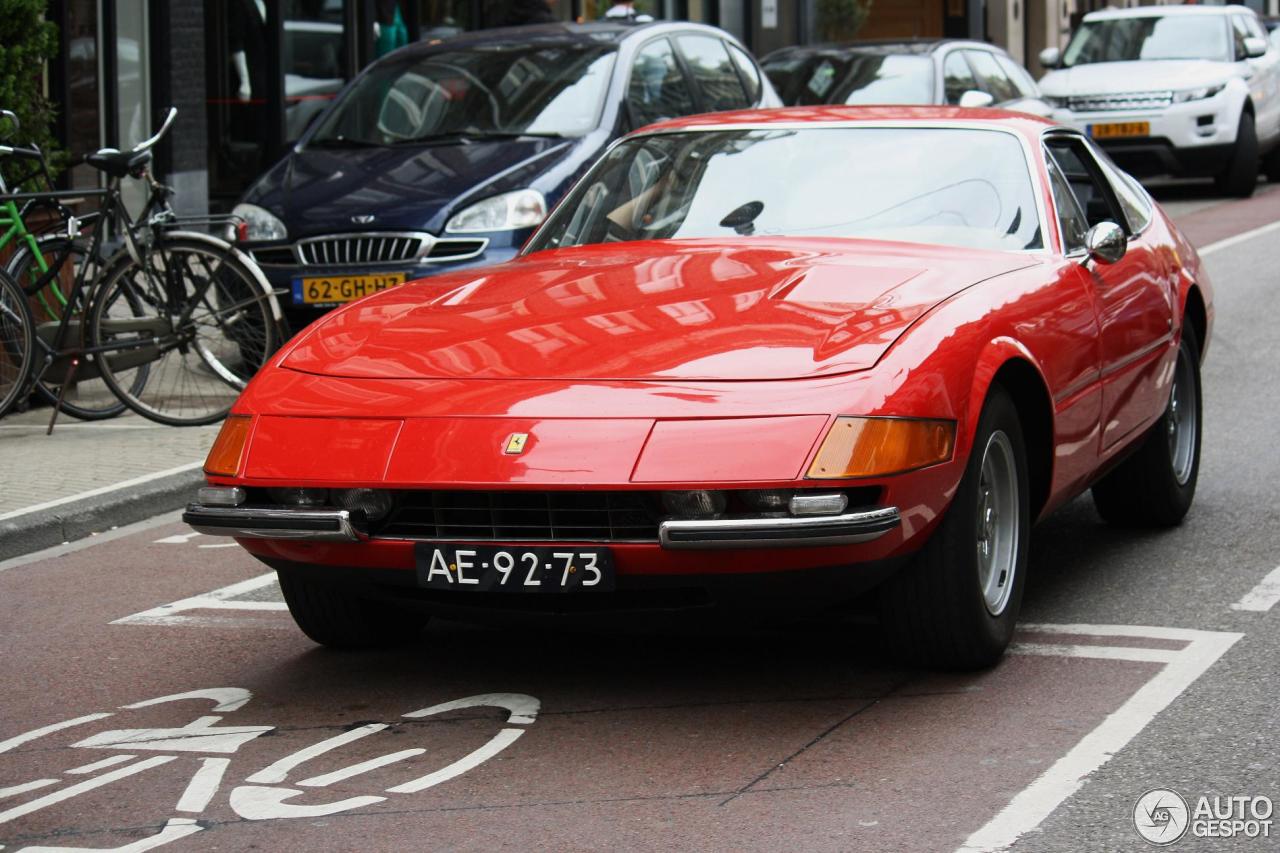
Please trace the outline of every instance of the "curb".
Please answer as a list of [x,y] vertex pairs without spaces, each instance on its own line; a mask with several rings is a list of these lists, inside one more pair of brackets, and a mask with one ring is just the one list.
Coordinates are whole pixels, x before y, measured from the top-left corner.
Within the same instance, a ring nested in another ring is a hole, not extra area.
[[135,485],[125,487],[78,501],[0,521],[0,560],[13,558],[182,508],[193,499],[196,489],[204,483],[204,473],[197,468]]

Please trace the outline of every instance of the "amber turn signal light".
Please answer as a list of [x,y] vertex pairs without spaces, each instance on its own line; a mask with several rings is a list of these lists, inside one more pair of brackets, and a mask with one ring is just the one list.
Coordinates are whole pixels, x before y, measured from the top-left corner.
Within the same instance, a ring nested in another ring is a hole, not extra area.
[[913,470],[946,461],[951,458],[954,445],[955,424],[951,421],[938,420],[872,417],[839,417],[831,428],[807,474],[808,478],[819,479],[860,478],[882,476]]
[[247,442],[253,417],[245,415],[231,415],[225,420],[204,464],[204,473],[211,475],[234,477],[239,473],[243,452]]

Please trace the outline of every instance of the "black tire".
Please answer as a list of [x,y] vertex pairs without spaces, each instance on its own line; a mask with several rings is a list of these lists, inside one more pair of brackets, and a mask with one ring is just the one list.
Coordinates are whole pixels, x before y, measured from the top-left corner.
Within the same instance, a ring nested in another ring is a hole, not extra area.
[[[892,652],[910,664],[940,669],[967,670],[986,668],[998,663],[1013,636],[1024,587],[1031,522],[1027,456],[1020,420],[1011,398],[1001,386],[993,386],[981,413],[971,454],[956,494],[938,529],[911,562],[880,586],[879,601],[882,630]],[[993,614],[980,579],[980,552],[979,517],[990,503],[981,496],[985,454],[998,444],[1011,464],[1008,481],[1017,487],[1007,506],[1015,509],[1011,530],[1016,533],[1008,550],[1010,577],[1000,573],[999,593],[1004,599]]]
[[337,649],[355,649],[404,644],[417,637],[427,622],[427,617],[353,595],[351,587],[306,577],[302,571],[278,571],[277,575],[288,609],[299,628],[316,643]]
[[35,339],[35,328],[25,293],[7,273],[0,271],[0,417],[23,398],[34,365]]
[[1263,159],[1263,163],[1262,168],[1269,182],[1275,183],[1280,182],[1280,144],[1277,144]]
[[[110,266],[95,293],[89,315],[89,337],[97,346],[125,348],[107,352],[99,362],[103,379],[129,408],[158,423],[179,426],[212,424],[223,419],[243,388],[283,341],[271,307],[272,294],[261,289],[253,272],[225,245],[180,237],[164,240],[149,251],[145,269],[122,253]],[[140,298],[145,319],[155,324],[155,329],[138,330],[107,313],[124,298]],[[150,368],[147,383],[136,390],[129,381],[140,359]],[[179,322],[189,305],[194,311],[186,322]],[[112,368],[113,362],[123,365],[122,373]]]
[[[49,405],[58,405],[61,412],[81,420],[92,421],[114,418],[128,409],[98,376],[96,366],[81,364],[73,394],[62,394],[59,404],[61,382],[51,381],[56,370],[66,374],[55,362],[55,366],[35,383],[35,392]],[[53,289],[66,282],[38,272],[38,267],[33,268],[35,257],[25,244],[14,255],[8,265],[8,271],[29,293],[36,289],[34,297],[42,302],[42,309],[56,319],[65,308]],[[72,276],[89,251],[83,243],[60,236],[39,238],[38,243],[52,272],[66,262],[72,262]],[[145,371],[138,371],[131,384],[139,388],[146,382]],[[140,313],[140,306],[135,302],[132,307],[135,313]],[[86,277],[86,282],[93,282],[93,270]],[[69,337],[74,344],[79,337]]]
[[[1203,429],[1198,342],[1191,327],[1184,327],[1174,373],[1175,381],[1165,413],[1141,441],[1137,450],[1092,487],[1093,502],[1104,521],[1119,526],[1142,527],[1173,527],[1181,522],[1192,505],[1197,483]],[[1189,448],[1184,447],[1182,456],[1178,450],[1177,431],[1191,427]],[[1193,399],[1188,412],[1188,395]],[[1190,423],[1184,420],[1187,414],[1192,416]]]
[[1236,143],[1230,160],[1224,170],[1216,176],[1215,182],[1220,191],[1235,197],[1246,198],[1251,196],[1256,189],[1259,170],[1259,149],[1254,116],[1247,111],[1242,113],[1238,126]]

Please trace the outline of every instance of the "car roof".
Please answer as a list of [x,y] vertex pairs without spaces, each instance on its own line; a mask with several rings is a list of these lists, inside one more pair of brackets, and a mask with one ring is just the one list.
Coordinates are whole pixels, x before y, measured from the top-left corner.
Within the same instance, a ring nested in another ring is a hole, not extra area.
[[395,55],[403,57],[442,50],[517,43],[544,42],[548,44],[574,43],[618,46],[634,37],[647,37],[665,31],[684,31],[697,30],[736,42],[733,36],[717,28],[691,22],[661,21],[639,23],[599,21],[582,23],[570,22],[515,26],[464,32],[448,38],[434,38],[408,45],[396,51]]
[[1250,9],[1242,5],[1211,6],[1193,5],[1170,5],[1107,9],[1090,12],[1084,16],[1083,21],[1105,20],[1138,17],[1167,16],[1222,15],[1232,13],[1253,13]]
[[1030,138],[1037,138],[1047,129],[1059,126],[1053,121],[1026,113],[997,109],[980,109],[951,106],[834,106],[825,105],[732,111],[696,115],[656,123],[643,128],[635,133],[664,132],[734,126],[753,127],[775,124],[812,124],[817,127],[826,124],[886,123],[908,125],[914,124],[943,125],[950,123],[969,126],[983,125],[1015,131]]
[[775,51],[763,58],[762,63],[772,57],[786,55],[823,55],[861,53],[883,55],[903,54],[914,55],[928,55],[941,49],[959,46],[982,49],[1000,53],[1004,53],[1003,49],[989,43],[967,39],[915,38],[917,39],[893,39],[858,41],[843,43],[828,43],[787,47]]

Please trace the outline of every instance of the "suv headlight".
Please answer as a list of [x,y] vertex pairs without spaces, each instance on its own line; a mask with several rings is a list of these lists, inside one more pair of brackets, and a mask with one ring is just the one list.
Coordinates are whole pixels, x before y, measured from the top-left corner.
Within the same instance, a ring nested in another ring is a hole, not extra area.
[[1172,99],[1174,103],[1182,103],[1206,99],[1212,97],[1222,91],[1225,87],[1225,82],[1220,84],[1175,92]]
[[1042,95],[1043,99],[1046,103],[1055,108],[1069,108],[1069,98],[1064,96],[1058,96]]
[[259,206],[252,204],[242,203],[236,205],[232,211],[232,215],[243,220],[245,224],[243,239],[251,241],[261,241],[282,240],[288,237],[287,228],[281,220],[269,211]]
[[545,199],[541,193],[532,189],[523,189],[487,198],[464,209],[449,220],[445,230],[449,232],[477,232],[502,231],[536,227],[546,218],[547,210]]

